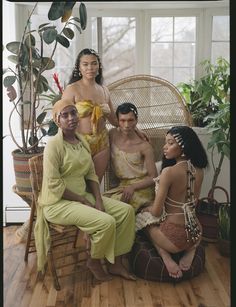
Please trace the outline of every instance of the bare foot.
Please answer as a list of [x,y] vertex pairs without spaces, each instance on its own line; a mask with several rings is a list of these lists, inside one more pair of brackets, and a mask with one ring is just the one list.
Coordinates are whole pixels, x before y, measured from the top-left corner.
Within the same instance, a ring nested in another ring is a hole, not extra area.
[[109,274],[105,272],[99,259],[93,259],[89,258],[87,261],[87,266],[97,280],[102,281],[108,281],[112,279],[112,276]]
[[115,265],[109,264],[108,270],[110,274],[115,275],[121,276],[122,277],[128,280],[135,280],[133,281],[137,280],[136,276],[129,272],[123,267],[125,266],[118,264],[120,265],[113,264]]
[[163,258],[163,260],[168,271],[169,275],[170,276],[174,278],[179,278],[183,276],[183,274],[180,267],[179,266],[175,261],[171,259],[165,260]]
[[117,257],[115,263],[115,264],[108,263],[108,269],[109,273],[113,275],[117,275],[122,277],[128,280],[137,280],[136,276],[133,274],[129,272],[128,268],[125,267],[127,266],[122,263],[122,257]]
[[88,234],[84,233],[83,236],[83,238],[85,242],[88,255],[90,255],[91,245],[91,243],[90,238]]
[[163,249],[162,248],[158,248],[158,251],[161,256],[164,263],[170,276],[174,278],[179,278],[183,276],[183,274],[180,267],[179,266],[172,258],[170,254]]
[[190,250],[185,252],[185,253],[182,257],[179,262],[179,266],[181,270],[186,271],[188,271],[190,269],[195,253],[195,248]]

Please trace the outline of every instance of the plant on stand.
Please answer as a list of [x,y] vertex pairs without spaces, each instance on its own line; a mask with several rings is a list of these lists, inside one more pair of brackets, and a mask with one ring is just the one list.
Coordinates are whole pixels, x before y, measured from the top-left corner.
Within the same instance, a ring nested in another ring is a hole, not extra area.
[[225,256],[229,256],[230,252],[230,203],[226,203],[224,204],[220,204],[219,211],[219,237],[218,244],[220,253]]
[[[208,149],[212,149],[211,156],[211,160],[214,172],[214,174],[211,185],[211,191],[214,191],[214,189],[222,189],[226,197],[226,203],[219,203],[218,210],[218,241],[219,249],[222,255],[229,256],[230,236],[230,200],[227,191],[223,188],[217,186],[217,180],[221,170],[224,159],[226,157],[230,160],[230,106],[229,95],[226,95],[224,103],[222,103],[217,114],[206,116],[206,120],[211,120],[207,126],[207,127],[211,133],[211,138],[208,144]],[[218,164],[216,166],[214,163],[214,157],[213,153],[215,149],[217,149],[219,156]],[[213,193],[211,194],[212,198],[213,198]]]
[[[206,229],[205,238],[208,241],[217,242],[218,236],[220,219],[218,219],[218,213],[220,205],[213,197],[214,192],[217,188],[223,190],[228,198],[228,192],[223,188],[217,186],[217,181],[220,174],[223,162],[225,157],[230,158],[230,85],[229,62],[221,57],[217,59],[216,64],[212,64],[207,60],[201,63],[203,64],[205,75],[198,80],[195,80],[189,83],[180,83],[178,86],[180,91],[183,95],[185,97],[188,108],[192,116],[194,125],[200,127],[206,127],[211,136],[208,143],[208,147],[211,151],[211,161],[213,169],[213,176],[210,190],[208,196],[199,201],[197,211],[199,215],[199,219],[202,219],[203,233]],[[215,149],[218,153],[218,160],[217,165],[215,165]]]
[[[70,44],[74,37],[74,29],[78,30],[80,34],[86,28],[87,18],[86,6],[81,1],[79,4],[79,17],[72,16],[73,8],[77,1],[64,1],[62,2],[52,2],[48,14],[48,19],[42,24],[35,29],[31,29],[31,18],[36,9],[38,2],[35,3],[26,21],[23,33],[21,37],[20,41],[13,41],[6,44],[6,49],[12,54],[8,56],[9,61],[15,64],[14,69],[10,67],[3,70],[4,77],[3,84],[6,89],[9,100],[12,104],[12,109],[10,113],[8,123],[10,135],[17,148],[12,152],[15,174],[16,184],[12,189],[25,201],[31,206],[31,186],[29,177],[30,173],[28,163],[29,158],[42,152],[44,148],[41,144],[42,139],[47,135],[49,131],[46,117],[48,110],[52,107],[45,104],[45,99],[42,99],[42,95],[46,95],[48,91],[52,90],[47,79],[44,74],[48,70],[52,70],[55,66],[54,58],[58,45],[69,48]],[[24,241],[26,237],[29,223],[27,221],[18,231],[19,239]],[[18,115],[20,127],[16,132],[13,128],[14,114]],[[60,25],[56,25],[52,22],[60,19]],[[20,140],[17,138],[20,130]]]
[[[30,183],[28,179],[29,186],[25,188],[25,183],[22,176],[18,177],[19,169],[17,170],[20,161],[25,155],[27,160],[25,163],[28,168],[28,160],[32,155],[39,154],[43,149],[40,143],[43,137],[47,135],[47,121],[45,121],[48,108],[45,104],[45,100],[42,99],[42,94],[46,93],[51,89],[48,81],[44,74],[47,70],[51,70],[55,67],[54,56],[58,45],[69,48],[70,42],[74,37],[74,31],[72,27],[76,29],[81,33],[86,27],[87,16],[85,4],[80,3],[79,10],[79,18],[71,16],[76,1],[68,2],[52,2],[48,14],[48,19],[36,29],[31,29],[31,18],[39,2],[36,2],[27,19],[22,36],[20,41],[9,42],[5,48],[12,54],[7,58],[15,64],[15,69],[9,67],[3,71],[4,75],[3,83],[10,101],[12,104],[12,109],[9,116],[9,127],[10,135],[17,148],[13,153],[13,157],[16,157],[17,161],[14,165],[16,176],[17,191],[30,192]],[[17,114],[19,118],[20,128],[20,140],[16,139],[19,131],[14,132],[12,126],[13,118],[13,114]],[[57,26],[51,22],[61,18],[61,24]],[[50,52],[49,56],[44,55]]]
[[221,105],[225,103],[225,99],[229,94],[230,86],[229,63],[226,59],[220,57],[216,60],[216,64],[211,64],[209,60],[204,60],[201,64],[204,74],[200,79],[196,80],[192,80],[189,82],[182,82],[177,85],[178,89],[184,97],[188,108],[193,120],[193,126],[200,127],[206,127],[209,122],[210,124],[210,118],[206,118],[210,115],[217,114],[219,110]]

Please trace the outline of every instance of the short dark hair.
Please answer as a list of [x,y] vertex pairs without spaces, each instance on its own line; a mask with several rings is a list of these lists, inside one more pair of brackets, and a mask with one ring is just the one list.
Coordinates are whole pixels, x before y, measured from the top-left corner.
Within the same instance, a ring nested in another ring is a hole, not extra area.
[[119,113],[123,114],[127,114],[131,112],[133,112],[133,115],[134,113],[136,120],[138,117],[138,113],[137,109],[135,105],[129,102],[125,102],[121,104],[117,107],[116,112],[117,119],[119,119]]
[[[187,126],[174,126],[167,131],[167,134],[171,134],[173,136],[177,139],[177,142],[181,147],[187,159],[189,159],[194,166],[197,167],[202,168],[206,168],[208,165],[208,160],[206,152],[200,140],[195,131],[191,128]],[[167,166],[170,166],[175,164],[176,163],[175,159],[166,159],[164,155],[163,154],[162,163],[162,169]]]

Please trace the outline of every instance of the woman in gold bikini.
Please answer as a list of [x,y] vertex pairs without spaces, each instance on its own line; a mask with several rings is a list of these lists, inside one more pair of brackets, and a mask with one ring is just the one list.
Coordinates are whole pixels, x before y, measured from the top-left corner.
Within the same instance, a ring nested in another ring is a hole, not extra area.
[[[156,196],[152,205],[143,209],[136,217],[136,231],[143,229],[154,245],[166,266],[170,276],[177,278],[182,277],[184,271],[188,271],[192,263],[197,245],[200,243],[202,231],[201,226],[195,214],[195,205],[199,197],[204,174],[204,169],[208,164],[207,156],[205,150],[196,134],[190,127],[184,126],[179,126],[171,128],[167,133],[165,144],[163,148],[164,152],[162,163],[162,170],[160,176],[154,179],[156,183]],[[184,253],[178,264],[171,258],[171,253],[176,253],[184,251]]]
[[101,62],[98,54],[92,49],[85,48],[80,52],[76,60],[75,66],[68,84],[63,93],[62,98],[73,101],[75,104],[78,111],[79,119],[78,132],[83,135],[90,145],[91,152],[95,167],[95,170],[100,182],[101,182],[103,176],[109,159],[109,143],[108,132],[106,128],[106,118],[113,126],[117,126],[118,124],[110,98],[109,92],[107,87],[103,85],[102,68]]

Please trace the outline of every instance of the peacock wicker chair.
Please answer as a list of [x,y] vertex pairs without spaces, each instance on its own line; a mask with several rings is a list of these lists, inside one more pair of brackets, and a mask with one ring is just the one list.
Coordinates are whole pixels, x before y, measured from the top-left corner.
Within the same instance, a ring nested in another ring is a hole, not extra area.
[[[160,160],[162,156],[162,149],[167,129],[173,126],[182,125],[192,126],[192,119],[187,107],[184,99],[176,87],[167,80],[154,76],[141,74],[143,75],[134,75],[116,81],[107,86],[110,92],[111,101],[116,111],[117,106],[125,102],[131,102],[138,108],[138,123],[137,127],[145,132],[149,138],[153,147],[156,161]],[[105,174],[104,181],[104,190],[106,191],[112,187],[112,177],[110,164]],[[112,127],[108,124],[108,129]]]

